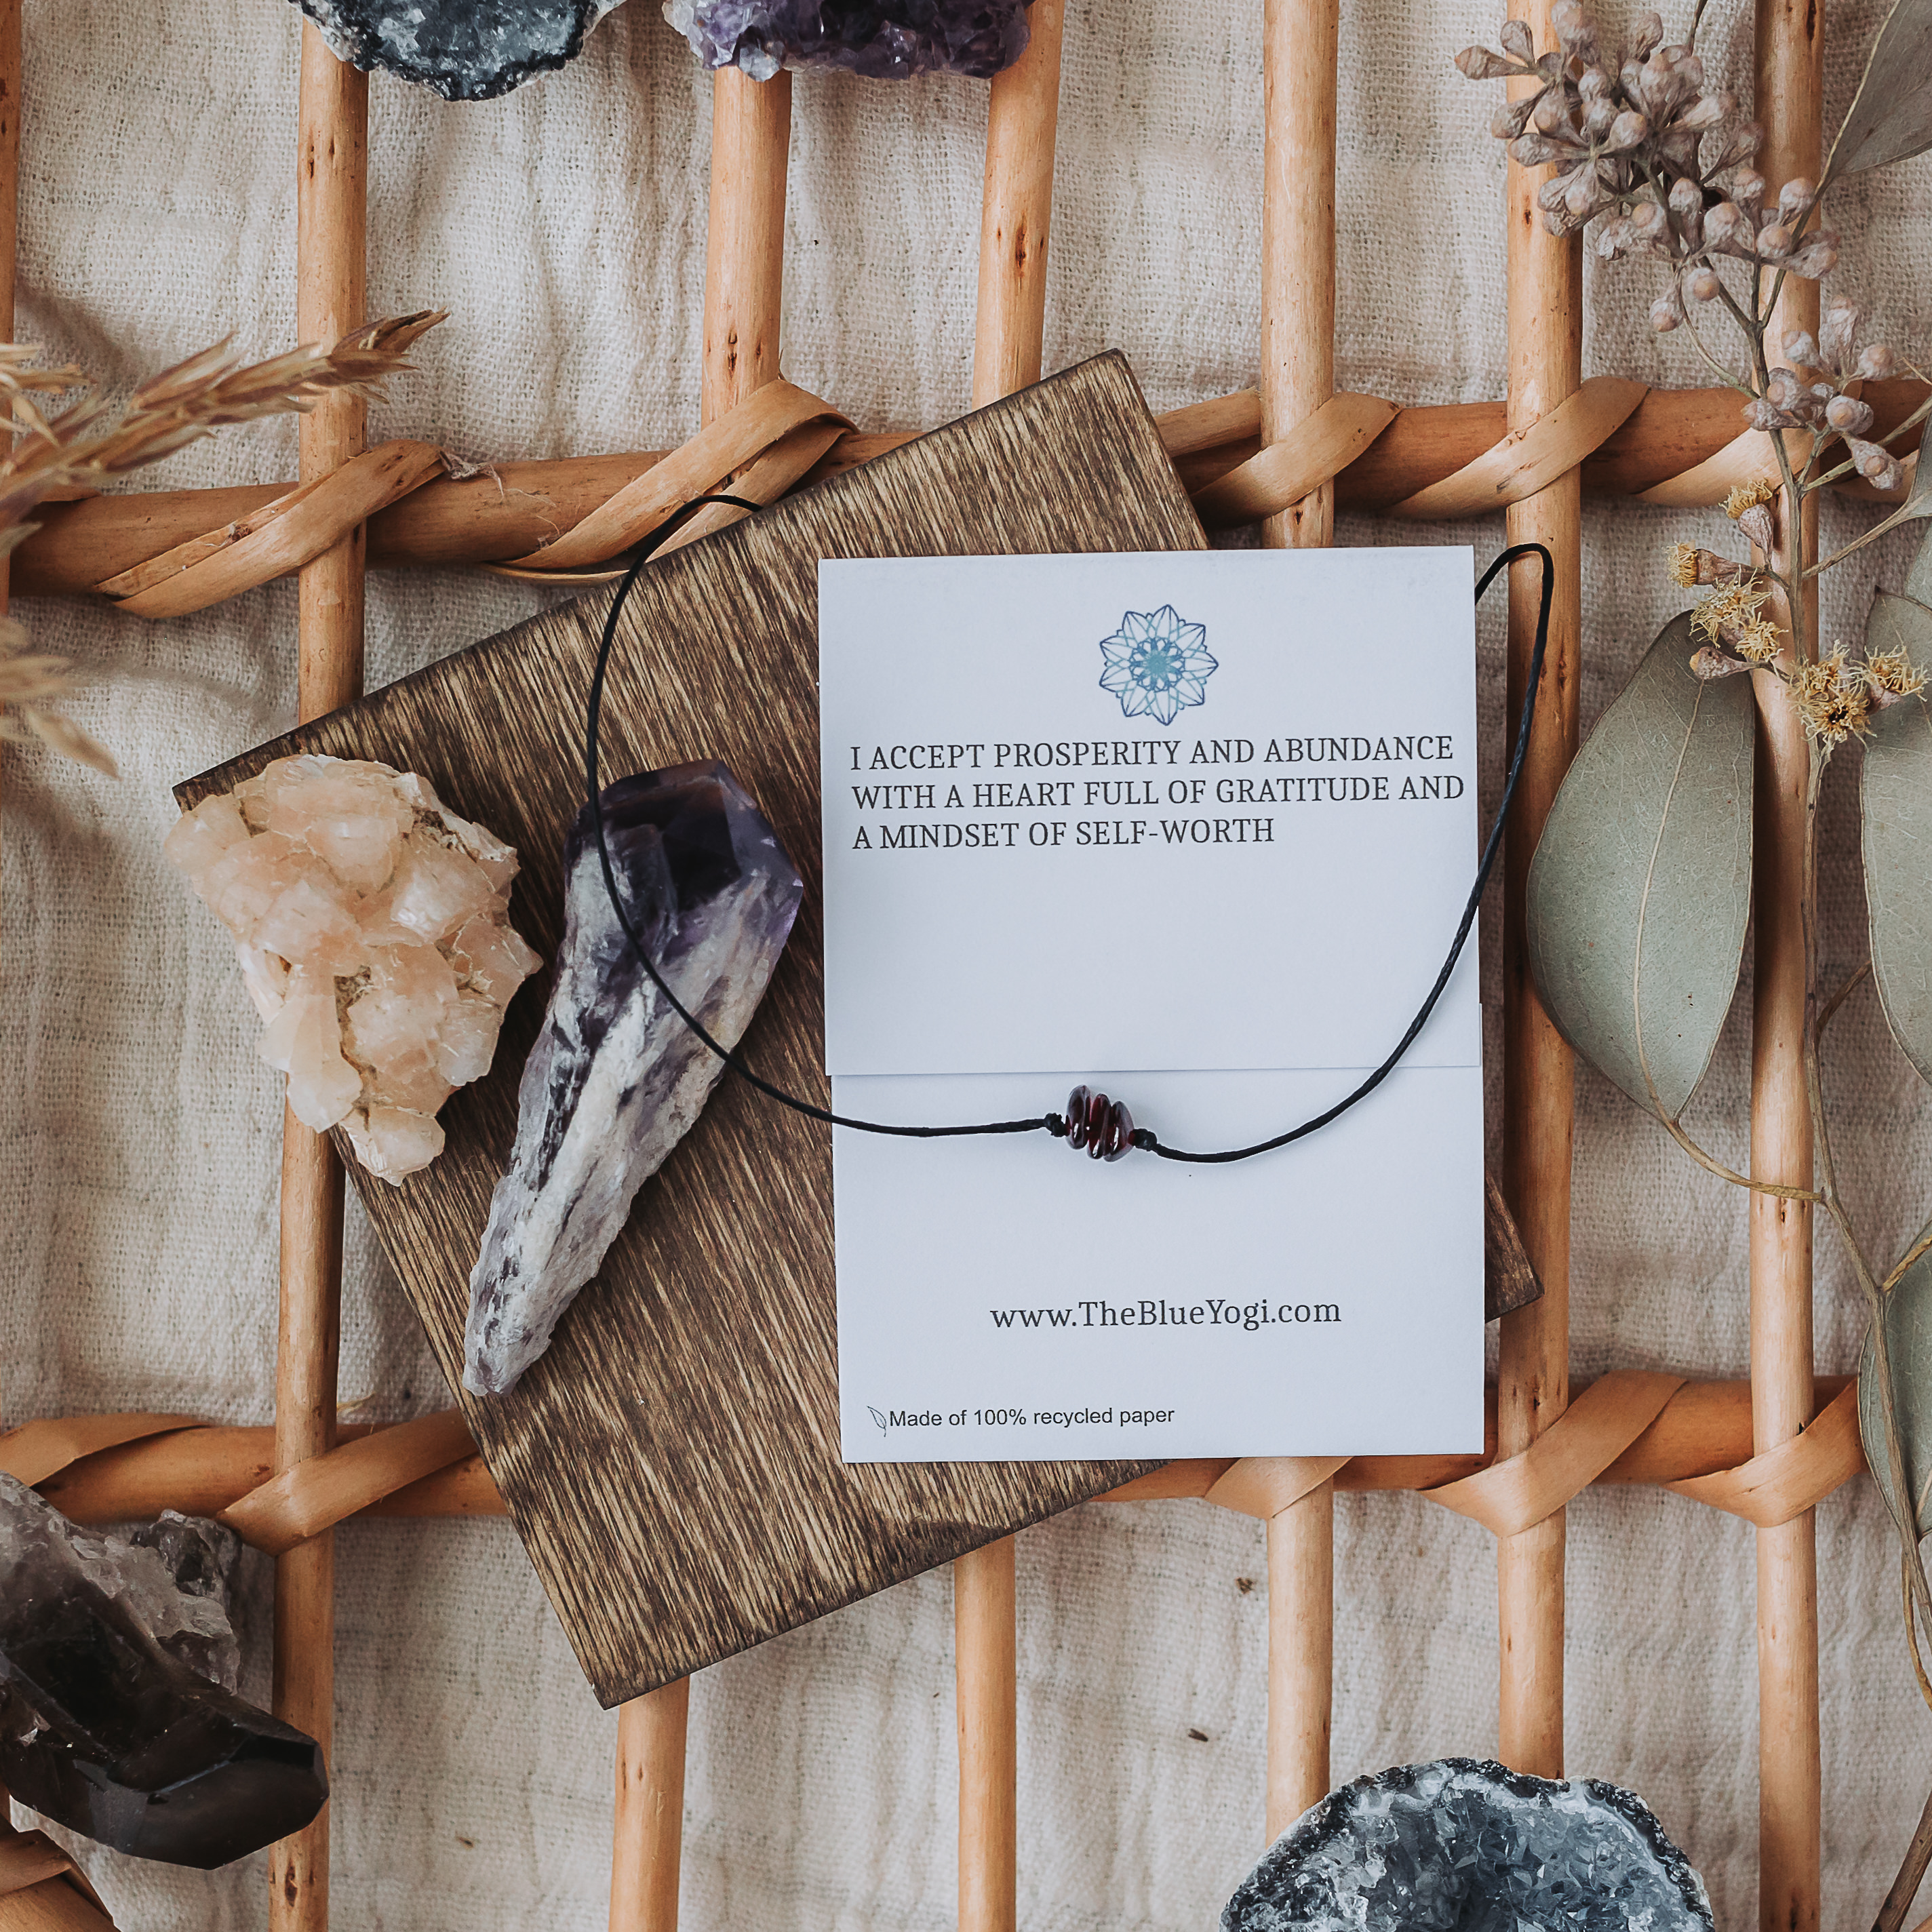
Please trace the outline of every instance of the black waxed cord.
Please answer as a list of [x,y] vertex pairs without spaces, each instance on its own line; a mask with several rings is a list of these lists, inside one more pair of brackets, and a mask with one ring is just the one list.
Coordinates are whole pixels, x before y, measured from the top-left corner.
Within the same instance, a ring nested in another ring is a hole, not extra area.
[[[1068,1121],[1056,1112],[1020,1120],[952,1126],[906,1126],[844,1117],[787,1092],[760,1076],[716,1039],[677,998],[652,959],[622,902],[608,847],[599,784],[599,726],[608,669],[623,608],[643,569],[687,512],[712,503],[754,512],[762,506],[726,494],[711,494],[692,499],[643,543],[615,591],[603,628],[589,698],[585,740],[585,776],[587,801],[607,893],[621,928],[653,984],[682,1022],[727,1068],[770,1099],[808,1118],[861,1132],[904,1138],[945,1138],[1046,1131],[1057,1138],[1067,1136]],[[1526,692],[1503,794],[1461,920],[1442,968],[1413,1020],[1388,1058],[1349,1094],[1324,1112],[1278,1136],[1241,1148],[1209,1154],[1166,1147],[1148,1128],[1134,1131],[1131,1145],[1170,1160],[1201,1165],[1228,1164],[1279,1149],[1325,1127],[1376,1089],[1400,1061],[1433,1012],[1460,957],[1501,846],[1504,824],[1523,767],[1546,650],[1554,590],[1554,560],[1544,544],[1530,543],[1508,547],[1494,560],[1475,586],[1478,603],[1498,574],[1513,562],[1534,555],[1541,562],[1541,595]]]

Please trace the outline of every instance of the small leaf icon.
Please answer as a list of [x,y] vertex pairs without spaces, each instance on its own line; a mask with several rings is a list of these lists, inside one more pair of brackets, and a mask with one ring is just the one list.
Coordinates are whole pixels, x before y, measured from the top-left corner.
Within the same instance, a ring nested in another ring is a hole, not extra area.
[[868,1412],[883,1435],[886,1432],[888,1426],[886,1416],[876,1408],[868,1405]]

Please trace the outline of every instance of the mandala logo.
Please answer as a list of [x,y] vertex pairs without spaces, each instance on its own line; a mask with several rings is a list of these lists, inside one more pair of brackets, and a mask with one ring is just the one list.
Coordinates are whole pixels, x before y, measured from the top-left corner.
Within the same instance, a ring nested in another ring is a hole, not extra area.
[[1204,646],[1205,627],[1181,620],[1170,604],[1151,614],[1126,612],[1116,632],[1100,643],[1106,666],[1099,681],[1101,687],[1118,698],[1125,716],[1150,716],[1164,726],[1171,723],[1182,709],[1204,703],[1206,680],[1219,666]]

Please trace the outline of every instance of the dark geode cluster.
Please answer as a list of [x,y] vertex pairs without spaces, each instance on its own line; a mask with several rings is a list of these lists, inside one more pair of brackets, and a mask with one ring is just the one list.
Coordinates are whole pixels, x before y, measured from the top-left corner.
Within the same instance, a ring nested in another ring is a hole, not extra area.
[[1713,1920],[1702,1881],[1639,1798],[1600,1780],[1550,1781],[1514,1772],[1496,1763],[1454,1758],[1364,1777],[1335,1791],[1306,1814],[1266,1854],[1223,1910],[1222,1932],[1523,1932],[1523,1928],[1564,1928],[1566,1932],[1712,1932]]
[[479,100],[499,97],[543,73],[560,69],[579,52],[586,34],[616,0],[523,0],[514,5],[477,5],[473,0],[299,0],[302,11],[317,26],[338,56],[364,70],[381,69],[454,100]]

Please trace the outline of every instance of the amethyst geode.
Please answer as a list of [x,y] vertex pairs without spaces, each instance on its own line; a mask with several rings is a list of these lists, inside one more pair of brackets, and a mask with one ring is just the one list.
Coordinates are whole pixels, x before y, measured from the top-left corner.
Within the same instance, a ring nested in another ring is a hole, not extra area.
[[1268,1852],[1222,1912],[1222,1932],[1524,1932],[1524,1928],[1564,1928],[1564,1932],[1712,1932],[1713,1919],[1701,1880],[1639,1798],[1600,1780],[1550,1781],[1511,1772],[1497,1763],[1453,1758],[1363,1778],[1334,1792],[1306,1812]]
[[[574,820],[566,846],[566,928],[549,1007],[520,1078],[518,1129],[509,1168],[495,1190],[480,1258],[471,1276],[464,1383],[476,1394],[505,1393],[546,1348],[556,1324],[625,1225],[634,1195],[696,1120],[724,1065],[664,1000],[638,958],[611,906],[587,804]],[[632,776],[601,794],[606,842],[626,915],[675,997],[723,1046],[734,1046],[751,1021],[786,942],[802,899],[802,883],[768,822],[722,764],[704,761]]]
[[938,70],[986,79],[1013,63],[1028,44],[1025,0],[664,0],[664,16],[711,68],[735,64],[756,80],[768,80],[785,64],[829,66],[869,77],[896,79]]

